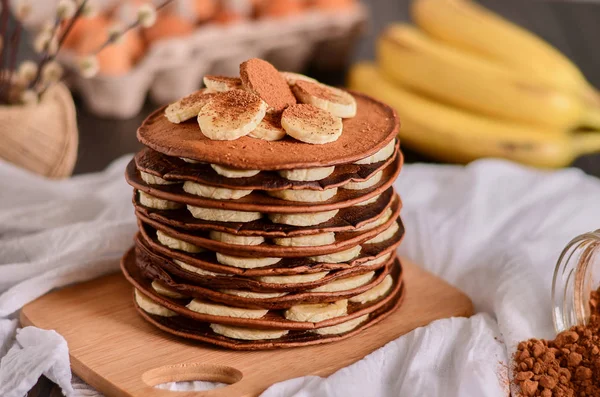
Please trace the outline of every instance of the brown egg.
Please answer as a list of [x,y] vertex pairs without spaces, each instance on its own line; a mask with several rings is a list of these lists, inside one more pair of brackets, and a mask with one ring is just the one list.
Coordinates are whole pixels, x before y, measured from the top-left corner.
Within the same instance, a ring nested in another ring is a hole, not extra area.
[[222,9],[217,12],[212,21],[219,24],[229,24],[239,22],[247,18],[242,15],[229,10]]
[[120,44],[115,44],[107,47],[97,54],[97,57],[99,65],[99,74],[109,76],[119,76],[127,74],[132,69],[133,65],[131,54],[129,52],[127,46]]
[[258,13],[258,17],[275,18],[286,17],[298,14],[305,10],[305,3],[301,0],[268,0],[270,1],[265,1],[259,6]]
[[184,18],[174,15],[162,13],[158,17],[156,23],[152,26],[143,30],[143,35],[147,42],[150,44],[159,40],[164,39],[187,36],[193,32],[195,28],[193,23]]
[[188,0],[192,2],[192,8],[195,14],[196,20],[198,22],[206,21],[214,17],[218,13],[219,3],[215,0]]
[[[77,19],[67,36],[63,44],[64,48],[72,50],[79,54],[85,54],[89,53],[88,49],[96,44],[100,45],[106,38],[106,34],[108,26],[108,20],[103,16],[97,16],[89,18],[81,18]],[[63,24],[62,30],[66,29],[67,24]]]
[[325,10],[337,10],[349,8],[356,4],[356,0],[312,0],[311,5],[318,9]]
[[141,31],[138,29],[134,29],[129,31],[124,35],[123,39],[125,47],[127,48],[133,63],[136,63],[145,55],[146,49],[145,43],[142,37]]

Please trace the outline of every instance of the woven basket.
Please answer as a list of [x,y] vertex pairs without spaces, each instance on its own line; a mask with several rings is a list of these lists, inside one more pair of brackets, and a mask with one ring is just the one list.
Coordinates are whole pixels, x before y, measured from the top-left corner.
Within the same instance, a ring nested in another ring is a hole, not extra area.
[[51,178],[63,178],[71,176],[77,155],[78,137],[75,108],[71,94],[64,84],[56,84],[45,93],[38,105],[32,106],[0,106],[0,158],[33,172]]

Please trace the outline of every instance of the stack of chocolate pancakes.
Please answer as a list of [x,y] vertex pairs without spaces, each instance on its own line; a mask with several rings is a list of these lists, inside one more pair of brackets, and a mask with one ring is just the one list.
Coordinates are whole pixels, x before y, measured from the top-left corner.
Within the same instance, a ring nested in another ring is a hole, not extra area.
[[[405,232],[399,216],[402,202],[391,186],[403,166],[397,138],[398,120],[393,109],[369,97],[332,88],[300,75],[278,72],[264,61],[251,60],[241,65],[241,78],[205,77],[206,88],[150,115],[138,130],[138,138],[145,146],[127,166],[126,179],[134,189],[133,200],[139,227],[134,246],[122,259],[122,270],[134,289],[135,306],[146,320],[169,333],[234,349],[264,349],[325,343],[347,338],[388,316],[400,303],[403,297],[402,268],[395,252]],[[341,133],[324,143],[315,143],[321,133],[330,135],[331,120],[339,119]],[[201,115],[217,102],[219,106],[207,119],[212,125],[202,124]],[[287,96],[288,90],[294,100],[278,109],[276,98]],[[312,101],[299,91],[303,85],[323,102]],[[245,92],[260,99],[261,107],[253,107],[253,97],[243,98]],[[223,135],[222,131],[242,131],[241,136]]]

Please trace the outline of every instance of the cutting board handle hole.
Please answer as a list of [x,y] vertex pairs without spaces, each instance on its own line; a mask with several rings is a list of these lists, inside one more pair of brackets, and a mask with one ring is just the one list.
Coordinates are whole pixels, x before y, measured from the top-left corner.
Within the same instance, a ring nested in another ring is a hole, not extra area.
[[[221,383],[230,385],[240,381],[243,376],[242,372],[232,367],[222,365],[218,365],[195,363],[181,364],[163,366],[145,372],[142,376],[143,383],[153,387],[167,383],[174,382],[186,382],[199,381]],[[216,384],[214,388],[224,386]]]

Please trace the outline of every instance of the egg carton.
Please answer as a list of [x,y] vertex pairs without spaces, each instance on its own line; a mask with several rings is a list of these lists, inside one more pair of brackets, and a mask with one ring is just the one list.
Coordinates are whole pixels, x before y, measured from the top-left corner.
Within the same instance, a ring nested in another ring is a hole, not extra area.
[[[140,111],[148,93],[153,101],[159,104],[172,102],[192,92],[202,85],[202,77],[207,74],[238,76],[239,64],[250,58],[257,57],[267,60],[280,70],[299,72],[310,62],[320,69],[332,70],[343,67],[351,52],[354,43],[366,25],[367,11],[363,5],[358,4],[351,8],[336,12],[310,11],[290,18],[249,21],[230,25],[205,25],[188,37],[168,39],[155,43],[131,72],[122,76],[98,76],[88,79],[73,73],[69,82],[72,88],[80,93],[86,106],[97,115],[106,117],[127,118],[134,116]],[[74,65],[74,59],[71,54],[65,53],[59,59],[68,65]]]

